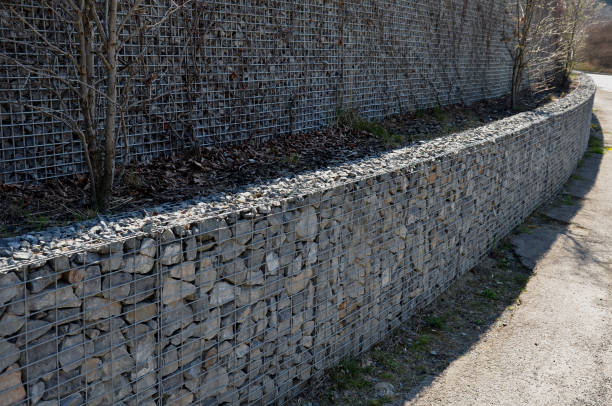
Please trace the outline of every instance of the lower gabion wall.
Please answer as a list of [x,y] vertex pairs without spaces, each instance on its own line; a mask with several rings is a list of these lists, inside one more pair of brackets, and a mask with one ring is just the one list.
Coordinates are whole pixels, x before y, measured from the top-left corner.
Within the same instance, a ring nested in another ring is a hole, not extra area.
[[540,204],[554,195],[572,172],[586,148],[594,87],[585,77],[579,88],[565,98],[533,112],[523,113],[482,128],[353,163],[250,189],[248,200],[243,193],[231,197],[234,209],[181,216],[194,210],[190,205],[164,216],[164,225],[146,225],[134,232],[97,242],[89,236],[117,229],[111,221],[100,221],[83,240],[44,234],[23,236],[3,244],[0,279],[0,405],[189,405],[283,403],[300,391],[305,383],[347,355],[365,350],[445,289],[459,275],[474,266],[496,238],[504,236]]

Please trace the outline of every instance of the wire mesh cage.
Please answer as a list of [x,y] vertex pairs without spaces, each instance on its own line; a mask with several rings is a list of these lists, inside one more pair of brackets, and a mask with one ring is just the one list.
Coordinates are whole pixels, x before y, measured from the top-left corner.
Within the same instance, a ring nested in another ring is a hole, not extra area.
[[[504,28],[504,1],[451,1],[441,4],[424,1],[340,1],[311,0],[304,2],[269,0],[152,2],[133,0],[119,2],[118,17],[122,28],[119,34],[119,101],[125,116],[117,119],[117,149],[119,162],[148,160],[193,144],[212,145],[248,140],[264,140],[331,124],[340,109],[354,108],[367,118],[379,118],[398,112],[458,102],[466,102],[503,95],[509,87],[507,50],[502,42]],[[80,141],[73,128],[84,126],[79,96],[79,68],[81,46],[74,3],[61,1],[24,1],[4,0],[0,21],[0,92],[4,95],[0,103],[1,174],[4,183],[32,182],[87,171]],[[96,131],[103,131],[106,87],[103,59],[93,52],[94,77],[90,85],[96,89],[95,109]],[[108,1],[95,1],[97,16],[104,21]],[[92,21],[92,41],[99,47],[101,35]]]

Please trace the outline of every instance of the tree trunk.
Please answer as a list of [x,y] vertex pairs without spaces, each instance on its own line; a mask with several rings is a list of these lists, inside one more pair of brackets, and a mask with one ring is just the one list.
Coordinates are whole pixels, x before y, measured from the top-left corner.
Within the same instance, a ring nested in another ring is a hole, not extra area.
[[117,56],[116,52],[117,48],[117,0],[110,0],[108,4],[108,19],[107,23],[108,31],[108,37],[106,45],[107,95],[105,114],[104,141],[104,157],[103,168],[96,193],[96,205],[98,210],[103,212],[107,210],[109,205],[114,181],[116,152],[115,142],[117,111]]

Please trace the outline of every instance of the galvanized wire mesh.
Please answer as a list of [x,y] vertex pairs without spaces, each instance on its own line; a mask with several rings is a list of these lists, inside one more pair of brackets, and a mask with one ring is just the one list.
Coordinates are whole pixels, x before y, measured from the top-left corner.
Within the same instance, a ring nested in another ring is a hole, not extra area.
[[493,134],[496,140],[478,141],[410,167],[391,168],[376,177],[352,179],[260,211],[231,212],[62,255],[37,263],[21,263],[0,271],[0,405],[147,405],[282,404],[301,390],[311,377],[319,377],[344,356],[365,351],[420,307],[430,302],[462,273],[474,266],[495,240],[509,232],[539,204],[552,196],[569,176],[586,146],[592,98],[555,116],[548,114],[530,116],[531,124]]
[[[508,92],[511,66],[502,33],[507,29],[503,0],[491,1],[478,0],[437,2],[400,0],[386,1],[338,1],[310,0],[305,2],[268,0],[210,1],[192,0],[154,29],[140,32],[137,27],[163,19],[174,2],[146,2],[133,14],[120,38],[130,38],[120,54],[121,88],[132,106],[126,113],[127,140],[131,160],[147,160],[196,142],[205,145],[260,139],[317,128],[332,123],[338,109],[357,108],[364,117],[378,118],[403,111],[499,96]],[[30,64],[72,79],[77,75],[68,58],[55,52],[31,32],[32,25],[52,44],[78,57],[79,45],[74,25],[66,20],[59,0],[46,2],[5,0],[0,15],[0,53],[11,57],[0,66],[0,140],[1,144],[0,169],[3,183],[35,181],[86,171],[80,141],[61,120],[41,113],[32,106],[66,114],[79,120],[77,97],[56,80],[42,79],[40,73],[27,72],[21,64]],[[125,16],[134,0],[120,2],[119,16]],[[118,133],[119,161],[125,151],[124,136]],[[28,24],[6,10],[12,5]],[[102,124],[104,102],[100,99],[100,128]],[[132,75],[131,86],[124,86]],[[103,77],[101,64],[98,74]]]

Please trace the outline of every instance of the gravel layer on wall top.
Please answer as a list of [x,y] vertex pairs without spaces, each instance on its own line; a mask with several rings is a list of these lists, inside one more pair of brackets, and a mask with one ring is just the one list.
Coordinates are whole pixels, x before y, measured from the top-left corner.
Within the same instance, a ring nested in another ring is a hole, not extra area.
[[0,267],[6,267],[44,260],[55,255],[63,255],[109,242],[146,234],[152,231],[183,224],[209,216],[222,216],[233,212],[242,214],[247,218],[258,214],[268,214],[271,208],[298,201],[303,197],[364,179],[395,171],[406,171],[440,157],[467,148],[474,148],[485,142],[495,142],[499,139],[577,107],[589,99],[595,90],[595,85],[588,76],[582,75],[578,88],[568,95],[533,111],[523,113],[485,125],[479,128],[432,140],[419,142],[414,145],[342,165],[324,168],[289,178],[280,178],[266,183],[250,185],[222,194],[211,195],[201,199],[184,201],[178,204],[168,204],[136,212],[130,212],[110,217],[100,215],[97,219],[79,223],[68,227],[55,228],[12,238],[0,239]]

